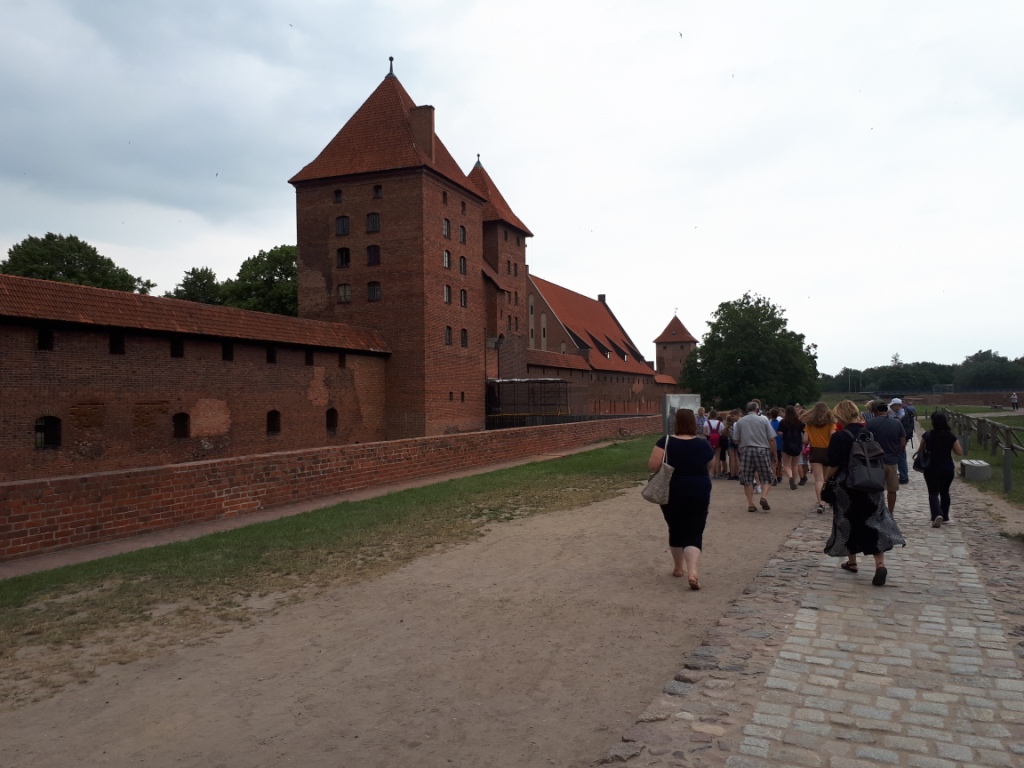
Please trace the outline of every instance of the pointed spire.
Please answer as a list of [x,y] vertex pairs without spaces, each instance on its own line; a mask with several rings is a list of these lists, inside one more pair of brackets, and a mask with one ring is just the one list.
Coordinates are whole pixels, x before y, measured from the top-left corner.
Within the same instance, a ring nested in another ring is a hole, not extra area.
[[387,77],[394,78],[395,76],[393,69],[393,65],[394,57],[389,55],[389,72]]
[[474,169],[478,167],[482,169],[483,167],[480,160],[480,155],[478,152],[476,162],[474,166]]

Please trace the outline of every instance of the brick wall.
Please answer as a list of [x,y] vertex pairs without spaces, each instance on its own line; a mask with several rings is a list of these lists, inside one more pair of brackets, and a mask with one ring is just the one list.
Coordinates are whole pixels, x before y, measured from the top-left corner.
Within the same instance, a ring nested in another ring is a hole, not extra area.
[[213,519],[247,514],[274,506],[330,496],[355,489],[542,454],[609,439],[656,433],[660,430],[660,417],[654,416],[461,434],[321,448],[76,476],[0,483],[0,561],[72,548]]

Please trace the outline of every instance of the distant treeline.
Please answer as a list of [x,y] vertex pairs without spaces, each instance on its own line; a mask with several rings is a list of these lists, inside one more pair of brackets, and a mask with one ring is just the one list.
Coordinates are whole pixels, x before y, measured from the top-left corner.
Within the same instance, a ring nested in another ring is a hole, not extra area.
[[959,364],[940,364],[928,362],[905,363],[895,354],[890,364],[861,370],[844,368],[834,376],[822,374],[820,380],[822,392],[874,391],[891,392],[931,392],[934,388],[952,385],[957,392],[999,389],[1024,390],[1024,357],[1012,360],[991,350],[980,350]]

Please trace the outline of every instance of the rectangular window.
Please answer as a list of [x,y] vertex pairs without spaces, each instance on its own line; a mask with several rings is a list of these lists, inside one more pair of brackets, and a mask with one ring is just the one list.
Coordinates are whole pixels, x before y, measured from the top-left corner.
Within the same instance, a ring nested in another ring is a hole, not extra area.
[[344,235],[348,235],[350,231],[349,216],[338,216],[336,219],[336,235],[342,236]]
[[351,284],[340,284],[337,289],[337,303],[349,303],[351,300]]
[[374,266],[380,265],[381,261],[381,250],[379,245],[371,245],[367,247],[367,265]]
[[468,295],[466,290],[462,289],[460,292],[460,307],[468,307]]
[[111,332],[109,339],[109,353],[115,355],[125,355],[125,337],[123,332]]
[[460,334],[460,342],[462,347],[467,348],[468,346],[468,333],[467,329],[461,329]]
[[343,199],[343,195],[342,190],[334,190],[333,194],[333,198],[335,203],[341,203]]
[[462,274],[467,274],[467,261],[465,257],[460,257],[459,262],[459,272]]
[[54,347],[54,332],[52,328],[45,327],[43,328],[39,328],[37,334],[37,349],[43,351],[52,351]]
[[339,248],[337,251],[337,268],[346,268],[350,267],[350,248]]
[[380,231],[380,217],[379,213],[371,213],[367,215],[367,220],[366,231],[371,233]]
[[444,335],[444,342],[447,346],[452,344],[452,328],[446,325]]
[[170,341],[170,354],[172,358],[184,358],[184,340],[180,338],[172,338]]
[[451,268],[451,255],[449,251],[445,250],[443,253],[443,266],[446,270]]
[[233,344],[230,342],[222,342],[222,360],[230,362],[234,360],[233,351]]
[[444,303],[446,304],[450,304],[452,300],[451,286],[447,285],[444,285],[443,295]]
[[372,302],[381,301],[381,284],[378,282],[369,282],[367,288],[367,297],[368,301]]
[[446,239],[451,237],[451,224],[449,219],[445,218],[443,221],[443,235]]
[[466,241],[466,227],[459,225],[459,242],[465,245]]
[[373,190],[373,198],[378,199],[382,198],[382,185],[374,185]]

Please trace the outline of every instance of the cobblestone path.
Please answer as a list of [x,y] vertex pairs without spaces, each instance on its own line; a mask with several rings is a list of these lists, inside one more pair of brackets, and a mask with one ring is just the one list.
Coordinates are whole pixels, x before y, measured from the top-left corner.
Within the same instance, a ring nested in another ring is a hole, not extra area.
[[910,484],[901,487],[895,513],[908,544],[887,554],[888,584],[872,587],[873,560],[861,555],[859,575],[840,570],[840,560],[822,555],[832,518],[811,512],[636,723],[600,762],[633,766],[726,766],[732,768],[803,766],[830,768],[1024,766],[1024,544],[1000,536],[998,524],[989,519],[984,495],[955,480],[951,525],[931,529],[923,477],[914,473]]

